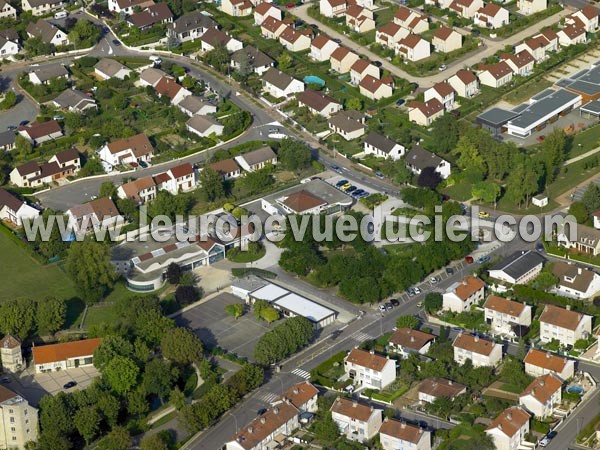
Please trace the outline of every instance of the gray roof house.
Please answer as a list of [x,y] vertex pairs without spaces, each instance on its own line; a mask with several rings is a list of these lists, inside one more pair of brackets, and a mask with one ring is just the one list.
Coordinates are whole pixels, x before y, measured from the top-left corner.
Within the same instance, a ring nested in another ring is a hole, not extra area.
[[406,156],[406,167],[418,176],[424,168],[432,167],[440,174],[441,178],[445,179],[450,176],[451,170],[450,163],[438,156],[426,150],[419,146],[414,146],[408,153]]
[[274,60],[264,53],[252,46],[249,45],[233,53],[231,57],[231,65],[234,69],[239,70],[245,58],[249,68],[254,72],[260,75],[267,71],[269,68],[274,66]]
[[195,115],[189,119],[186,123],[186,129],[191,132],[201,137],[207,137],[212,134],[219,136],[223,134],[224,126],[215,119],[209,116],[205,116]]
[[68,45],[69,41],[65,32],[64,32],[54,25],[43,19],[39,19],[36,23],[32,22],[27,26],[26,31],[27,35],[31,38],[40,38],[43,42],[57,46],[62,45]]
[[545,258],[537,252],[532,250],[526,251],[519,251],[510,255],[494,266],[488,271],[490,277],[511,284],[525,284],[537,276],[541,272]]
[[14,131],[3,131],[5,132],[0,132],[0,150],[9,151],[13,149],[15,145],[16,135]]
[[380,134],[374,132],[370,132],[363,141],[363,146],[365,154],[372,154],[378,157],[389,158],[395,161],[405,154],[405,148],[401,145],[390,139]]
[[176,36],[179,41],[183,42],[200,38],[209,28],[217,27],[218,25],[212,18],[204,14],[200,11],[196,11],[184,15],[175,20],[172,24],[169,25],[168,34],[172,36]]
[[329,118],[328,123],[330,129],[347,140],[351,140],[356,139],[364,135],[366,128],[364,121],[364,115],[358,111],[352,110],[341,111]]
[[176,105],[180,110],[189,116],[200,115],[204,115],[213,114],[217,112],[217,107],[214,105],[205,101],[199,97],[192,95],[188,95]]
[[56,63],[43,66],[36,68],[31,72],[29,74],[29,80],[34,84],[47,84],[51,79],[56,78],[63,78],[68,79],[70,76],[70,74],[63,64]]
[[73,112],[82,112],[88,109],[98,108],[97,107],[95,100],[78,90],[72,89],[66,89],[53,100],[54,106]]
[[285,73],[275,68],[271,67],[265,72],[261,78],[264,90],[276,98],[281,98],[304,91],[304,83]]
[[97,76],[102,79],[105,80],[112,78],[117,78],[123,80],[127,76],[131,76],[132,70],[127,67],[119,62],[109,58],[102,58],[94,67],[94,71]]
[[245,170],[251,172],[262,169],[268,164],[277,164],[277,156],[270,146],[266,146],[258,149],[235,157],[236,162]]

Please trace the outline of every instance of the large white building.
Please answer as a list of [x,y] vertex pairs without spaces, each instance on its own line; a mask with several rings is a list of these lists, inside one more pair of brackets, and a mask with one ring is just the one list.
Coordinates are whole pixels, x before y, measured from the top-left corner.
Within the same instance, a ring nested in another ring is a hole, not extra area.
[[475,276],[468,276],[449,286],[442,296],[443,300],[443,310],[458,313],[470,311],[471,307],[480,303],[484,298],[485,284],[482,280]]
[[143,133],[131,137],[118,140],[107,144],[102,147],[99,153],[100,158],[114,167],[121,164],[145,162],[150,161],[153,156],[154,149],[147,136]]
[[491,278],[510,284],[524,284],[535,278],[541,271],[545,260],[538,252],[529,250],[516,252],[512,254],[491,268],[488,272]]
[[591,335],[592,329],[592,316],[565,309],[552,305],[546,305],[540,317],[540,340],[545,343],[549,342],[553,340],[558,340],[564,346],[570,345],[573,346],[577,340],[587,338]]
[[525,368],[525,372],[529,375],[537,377],[551,373],[556,375],[564,381],[574,377],[575,365],[573,360],[547,352],[531,348],[528,352],[524,359]]
[[24,450],[27,443],[37,441],[38,429],[38,410],[30,405],[27,400],[20,395],[3,386],[0,386],[0,448],[7,449],[15,449]]
[[396,361],[376,354],[372,351],[368,351],[354,348],[347,356],[344,361],[344,369],[347,376],[354,381],[357,386],[374,389],[382,389],[393,382],[396,377]]
[[486,323],[490,325],[492,329],[502,334],[519,334],[520,327],[529,327],[531,324],[531,306],[524,303],[518,302],[493,295],[489,296],[484,305],[484,311]]
[[502,360],[502,345],[482,338],[460,332],[453,342],[454,354],[454,360],[457,364],[462,365],[470,359],[474,367],[489,366],[493,367],[498,365]]
[[552,268],[552,273],[559,278],[559,282],[554,288],[554,292],[560,295],[578,299],[585,299],[593,297],[596,293],[600,291],[600,275],[593,271],[576,265],[573,263],[569,263],[561,261],[556,261]]

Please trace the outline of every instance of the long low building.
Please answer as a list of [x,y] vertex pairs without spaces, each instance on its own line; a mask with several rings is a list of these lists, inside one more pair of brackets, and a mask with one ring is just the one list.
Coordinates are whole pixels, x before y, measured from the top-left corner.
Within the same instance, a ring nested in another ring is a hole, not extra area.
[[96,349],[100,344],[103,339],[100,338],[82,340],[56,344],[33,347],[32,352],[36,373],[52,372],[93,365],[93,356]]

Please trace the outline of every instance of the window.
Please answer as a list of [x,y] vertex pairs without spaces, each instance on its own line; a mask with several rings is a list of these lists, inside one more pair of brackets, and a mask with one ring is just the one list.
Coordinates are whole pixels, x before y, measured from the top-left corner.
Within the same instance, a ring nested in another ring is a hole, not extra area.
[[14,417],[10,417],[10,423],[15,423],[15,421]]
[[9,414],[13,414],[14,413],[13,409],[9,409]]
[[16,428],[15,427],[11,427],[11,431],[14,432],[16,432]]

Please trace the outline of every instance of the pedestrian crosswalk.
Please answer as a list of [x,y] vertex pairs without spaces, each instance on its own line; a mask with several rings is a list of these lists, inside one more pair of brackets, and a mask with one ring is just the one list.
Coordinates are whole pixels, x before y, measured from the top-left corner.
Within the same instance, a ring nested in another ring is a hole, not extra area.
[[257,395],[257,399],[261,401],[269,404],[273,402],[275,400],[281,396],[271,392],[262,392]]
[[297,368],[297,369],[292,370],[292,372],[291,373],[301,378],[308,379],[310,378],[310,374],[308,371]]
[[354,333],[351,337],[352,339],[357,341],[360,342],[366,341],[374,339],[374,337],[366,333],[362,332],[356,332],[358,333]]

